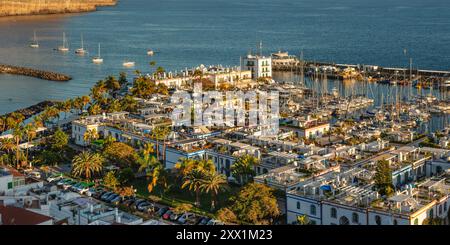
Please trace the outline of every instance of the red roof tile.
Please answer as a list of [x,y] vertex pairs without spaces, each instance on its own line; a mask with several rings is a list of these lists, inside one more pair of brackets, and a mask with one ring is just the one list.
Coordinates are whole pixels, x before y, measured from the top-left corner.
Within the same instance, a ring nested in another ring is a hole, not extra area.
[[2,225],[37,225],[50,220],[53,218],[43,215],[21,208],[10,206],[0,206],[1,222]]

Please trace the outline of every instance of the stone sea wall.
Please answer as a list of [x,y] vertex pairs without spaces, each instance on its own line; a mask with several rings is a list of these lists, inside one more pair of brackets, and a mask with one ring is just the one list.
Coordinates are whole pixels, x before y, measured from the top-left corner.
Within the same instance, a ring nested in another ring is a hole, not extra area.
[[84,12],[95,11],[98,6],[112,6],[116,4],[117,0],[0,0],[0,16],[32,15],[47,14],[70,13]]
[[29,68],[14,66],[0,64],[0,74],[5,73],[5,74],[20,75],[38,78],[41,79],[53,81],[68,81],[72,79],[70,76],[64,74],[47,71],[33,69]]

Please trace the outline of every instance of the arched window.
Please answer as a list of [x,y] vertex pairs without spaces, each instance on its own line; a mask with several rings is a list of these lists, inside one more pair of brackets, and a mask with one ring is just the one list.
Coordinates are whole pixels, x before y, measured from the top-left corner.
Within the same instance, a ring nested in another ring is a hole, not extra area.
[[442,213],[442,205],[439,205],[439,215],[443,214]]
[[434,218],[434,210],[432,209],[430,209],[429,214],[430,218]]
[[447,202],[445,202],[444,205],[444,212],[448,211],[447,210]]
[[394,225],[398,225],[398,222],[395,218],[393,222]]
[[352,213],[352,222],[355,223],[359,223],[359,215],[356,213]]
[[331,217],[333,218],[337,218],[337,212],[336,208],[331,208]]
[[375,217],[375,222],[377,225],[381,225],[382,224],[381,217],[377,215]]
[[311,205],[310,208],[310,212],[312,215],[316,215],[316,206],[315,205]]
[[414,221],[414,225],[418,225],[419,223],[418,224],[418,219],[417,217]]
[[300,209],[301,207],[301,206],[300,202],[297,202],[297,209]]

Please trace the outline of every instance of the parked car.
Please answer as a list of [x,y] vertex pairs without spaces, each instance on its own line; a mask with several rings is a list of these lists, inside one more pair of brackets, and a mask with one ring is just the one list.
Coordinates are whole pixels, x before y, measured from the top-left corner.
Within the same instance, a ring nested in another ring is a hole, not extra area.
[[39,179],[41,178],[41,176],[40,172],[36,171],[31,171],[33,172],[30,172],[26,175],[29,177]]
[[96,198],[97,199],[101,199],[101,196],[106,193],[108,192],[108,191],[101,189],[97,189],[99,190],[95,191],[95,193],[92,193],[92,197]]
[[70,190],[76,192],[77,192],[77,188],[83,184],[81,182],[77,182],[77,183],[69,187]]
[[98,196],[103,190],[100,188],[98,188],[90,187],[85,193],[87,196],[96,198],[96,196]]
[[57,182],[57,186],[61,186],[68,182],[73,181],[70,179],[62,179]]
[[100,199],[104,201],[111,195],[115,193],[112,192],[107,192],[103,194],[102,194],[100,198]]
[[171,210],[167,210],[162,216],[163,219],[165,220],[169,220],[171,215],[173,214],[173,211]]
[[119,195],[117,195],[117,196],[110,200],[109,201],[111,204],[118,205],[122,199],[123,198]]
[[63,174],[61,173],[57,174],[53,174],[47,178],[47,181],[51,183],[63,179]]
[[170,220],[172,221],[176,221],[180,218],[181,214],[175,213],[173,212],[170,216]]
[[69,188],[76,184],[79,183],[73,180],[72,180],[70,181],[69,181],[64,184],[63,185],[63,189],[66,190],[71,189]]
[[105,202],[110,203],[110,202],[118,197],[120,197],[118,194],[114,193],[112,194],[106,198]]
[[192,213],[185,213],[183,214],[179,217],[177,221],[182,224],[186,224],[189,220],[193,220],[195,217],[196,216]]
[[168,209],[167,207],[163,207],[159,209],[156,214],[158,217],[162,217],[168,210]]
[[142,199],[137,199],[134,203],[133,207],[137,209],[137,208],[141,203],[146,202],[146,200]]
[[134,203],[136,200],[137,199],[131,198],[127,200],[124,200],[122,204],[127,207],[131,207]]
[[212,219],[206,224],[209,225],[224,225],[224,223],[218,220]]
[[153,205],[153,204],[147,201],[141,203],[137,206],[137,210],[141,211],[142,212],[147,210],[147,209],[152,207]]
[[90,187],[94,186],[94,183],[91,183],[81,182],[79,186],[78,184],[75,191],[79,193],[80,194],[84,194],[88,191]]
[[208,217],[204,217],[202,218],[201,218],[197,224],[200,225],[207,225],[208,223],[208,222],[212,219]]

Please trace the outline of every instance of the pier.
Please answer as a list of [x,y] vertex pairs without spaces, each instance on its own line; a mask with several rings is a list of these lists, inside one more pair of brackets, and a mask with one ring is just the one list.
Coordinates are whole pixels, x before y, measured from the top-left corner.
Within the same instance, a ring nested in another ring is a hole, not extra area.
[[39,79],[54,81],[68,81],[72,79],[70,76],[64,74],[47,71],[40,70],[29,68],[15,66],[7,65],[0,64],[0,74],[4,73],[5,74],[20,75],[38,78]]
[[424,86],[433,86],[438,87],[446,81],[450,79],[450,71],[421,70],[412,68],[399,68],[385,67],[373,65],[340,64],[324,62],[317,62],[302,60],[296,60],[296,62],[292,62],[288,64],[273,64],[272,69],[275,71],[295,72],[299,73],[303,71],[304,75],[311,77],[322,77],[326,76],[328,79],[341,80],[347,79],[366,80],[374,82],[388,82],[395,81],[395,84],[402,85],[406,85],[414,83]]

